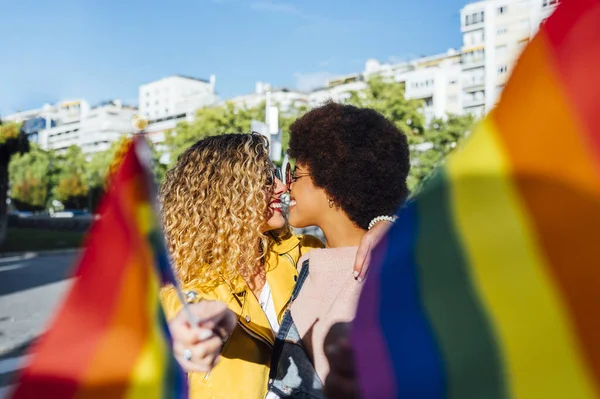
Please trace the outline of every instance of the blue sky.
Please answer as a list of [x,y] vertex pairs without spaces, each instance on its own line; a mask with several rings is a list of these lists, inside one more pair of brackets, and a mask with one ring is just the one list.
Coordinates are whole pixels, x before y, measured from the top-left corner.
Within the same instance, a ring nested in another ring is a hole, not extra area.
[[274,85],[309,89],[322,83],[329,76],[361,71],[367,58],[376,58],[382,61],[394,61],[439,53],[461,45],[459,11],[468,0],[424,0],[416,1],[394,0],[191,0],[147,1],[10,0],[0,2],[0,13],[3,17],[0,26],[0,115],[41,106],[43,103],[74,98],[85,98],[93,104],[116,97],[131,103],[137,103],[137,89],[140,84],[174,74],[182,74],[205,78],[215,73],[217,91],[222,98],[253,92],[255,81],[262,80]]

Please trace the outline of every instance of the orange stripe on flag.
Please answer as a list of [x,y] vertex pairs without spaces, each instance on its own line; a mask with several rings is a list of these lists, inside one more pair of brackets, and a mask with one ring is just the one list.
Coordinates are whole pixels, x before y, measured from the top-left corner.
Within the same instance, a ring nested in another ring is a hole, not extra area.
[[[600,379],[600,343],[595,332],[600,331],[600,318],[590,318],[600,300],[600,276],[595,267],[598,258],[597,229],[600,224],[600,191],[599,176],[595,167],[593,154],[581,134],[583,128],[579,120],[574,117],[573,109],[557,81],[557,76],[550,61],[546,39],[543,35],[538,35],[525,54],[505,91],[502,103],[491,115],[502,134],[503,144],[511,161],[512,169],[520,172],[515,178],[517,186],[537,232],[537,240],[542,247],[556,284],[560,288],[565,304],[570,311],[574,329],[580,341],[579,351],[593,371],[597,383]],[[561,226],[557,228],[556,218],[561,219]]]

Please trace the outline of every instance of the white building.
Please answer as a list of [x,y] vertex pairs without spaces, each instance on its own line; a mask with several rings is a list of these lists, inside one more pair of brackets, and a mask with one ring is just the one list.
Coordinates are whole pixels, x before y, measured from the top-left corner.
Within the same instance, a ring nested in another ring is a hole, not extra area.
[[139,111],[151,121],[168,119],[170,117],[179,116],[192,113],[200,108],[215,104],[218,98],[215,92],[215,79],[214,75],[207,80],[190,77],[175,75],[139,86]]
[[340,103],[346,102],[350,97],[352,92],[359,92],[367,88],[367,86],[361,73],[357,73],[338,77],[329,80],[324,88],[320,88],[313,91],[308,95],[308,103],[311,108],[321,105],[328,101],[332,101]]
[[364,77],[366,81],[373,76],[381,76],[393,79],[397,82],[404,83],[406,89],[405,94],[408,99],[418,99],[423,101],[423,112],[428,122],[434,117],[443,118],[449,113],[462,114],[461,87],[461,60],[460,55],[455,49],[451,49],[446,53],[393,64],[389,63],[381,64],[376,60],[371,59],[366,62]]
[[47,104],[41,108],[8,115],[3,119],[24,123],[24,127],[31,140],[38,143],[42,149],[62,152],[72,145],[78,145],[85,154],[90,154],[108,149],[111,143],[118,140],[123,134],[131,133],[132,129],[131,123],[133,116],[138,110],[134,107],[123,105],[120,100],[108,101],[97,106],[91,107],[86,100],[79,99],[70,101],[64,101],[53,105]]
[[222,102],[222,104],[231,103],[236,107],[243,107],[247,109],[258,107],[264,104],[266,100],[266,93],[270,91],[272,104],[278,106],[280,112],[284,114],[294,109],[300,108],[308,105],[308,94],[297,90],[282,87],[278,88],[272,88],[270,84],[262,82],[256,82],[254,93],[247,94],[234,97]]
[[52,105],[47,104],[43,107],[41,116],[46,119],[48,128],[44,129],[39,132],[39,144],[42,149],[49,150],[63,151],[72,145],[79,145],[80,141],[81,122],[90,109],[89,104],[84,100],[74,100],[72,101],[65,101]]
[[469,4],[461,10],[461,31],[463,35],[462,59],[463,79],[463,107],[465,111],[479,116],[490,110],[498,100],[512,69],[522,50],[539,28],[540,24],[544,22],[554,10],[558,4],[558,0],[485,0]]
[[113,142],[118,141],[124,134],[132,132],[132,121],[133,117],[137,112],[137,108],[130,106],[123,105],[120,100],[115,100],[104,103],[92,108],[85,114],[80,123],[79,138],[78,144],[84,153],[88,154],[107,150]]

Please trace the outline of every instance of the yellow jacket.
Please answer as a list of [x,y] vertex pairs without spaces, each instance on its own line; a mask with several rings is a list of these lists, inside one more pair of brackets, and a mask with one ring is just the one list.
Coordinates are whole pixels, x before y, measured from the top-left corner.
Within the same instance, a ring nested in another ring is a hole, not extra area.
[[[211,292],[196,292],[201,299],[219,300],[227,304],[230,309],[238,315],[238,324],[224,346],[219,363],[208,373],[193,373],[189,374],[190,398],[233,399],[262,399],[266,396],[271,353],[275,338],[267,318],[255,296],[245,283],[240,284],[245,288],[238,292],[233,292],[229,285],[224,282]],[[281,322],[288,301],[290,297],[298,275],[296,264],[299,258],[311,249],[323,247],[323,242],[312,236],[293,236],[272,247],[273,256],[268,257],[266,278],[271,288],[275,309]],[[173,318],[182,307],[174,292],[163,298],[167,318]]]

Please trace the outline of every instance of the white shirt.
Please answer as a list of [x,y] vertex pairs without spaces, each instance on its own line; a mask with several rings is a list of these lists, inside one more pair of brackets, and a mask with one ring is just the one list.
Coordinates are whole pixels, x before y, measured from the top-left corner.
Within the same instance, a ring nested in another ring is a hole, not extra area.
[[280,327],[274,304],[270,286],[267,280],[265,284],[262,290],[259,298],[259,302],[261,307],[266,315],[272,330],[276,336]]
[[[265,284],[262,290],[260,295],[259,300],[261,307],[266,315],[270,325],[270,326],[276,336],[278,332],[280,327],[277,316],[269,283],[265,281]],[[272,392],[268,392],[265,399],[281,399],[278,395]]]

